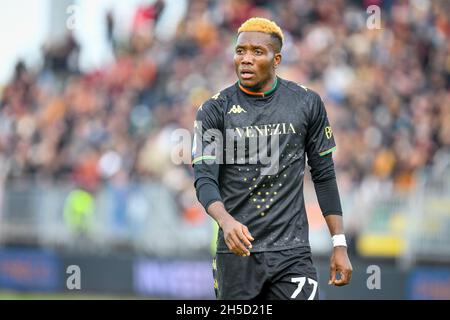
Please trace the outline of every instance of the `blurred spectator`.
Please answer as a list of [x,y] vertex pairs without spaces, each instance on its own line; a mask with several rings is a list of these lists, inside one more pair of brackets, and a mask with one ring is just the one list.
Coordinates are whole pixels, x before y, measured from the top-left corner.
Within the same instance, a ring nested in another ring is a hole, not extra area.
[[62,73],[69,74],[73,74],[79,72],[78,60],[80,51],[80,47],[74,37],[72,33],[68,33],[65,38],[63,42],[51,44],[50,46],[44,46],[43,50],[44,60],[44,69],[48,69],[57,74]]
[[64,219],[67,226],[75,235],[81,237],[88,236],[92,228],[93,215],[95,210],[94,199],[93,195],[86,191],[82,189],[73,189],[68,196],[64,208]]

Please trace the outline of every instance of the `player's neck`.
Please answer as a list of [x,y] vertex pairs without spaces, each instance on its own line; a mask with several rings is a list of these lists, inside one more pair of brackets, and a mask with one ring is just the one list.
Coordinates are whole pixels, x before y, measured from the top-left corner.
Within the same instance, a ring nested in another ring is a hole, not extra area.
[[[239,87],[241,90],[247,94],[251,95],[264,97],[270,94],[275,91],[276,88],[278,83],[278,79],[276,75],[274,78],[265,85],[266,89],[268,87],[269,89],[264,91],[260,91],[252,90],[248,88],[243,87],[241,83],[238,80]],[[270,84],[270,88],[269,86]]]

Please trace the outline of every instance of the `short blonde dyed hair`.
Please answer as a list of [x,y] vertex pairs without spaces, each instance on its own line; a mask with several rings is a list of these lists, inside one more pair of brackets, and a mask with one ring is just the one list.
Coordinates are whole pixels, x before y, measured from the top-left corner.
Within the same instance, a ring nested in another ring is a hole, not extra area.
[[238,35],[243,32],[260,32],[269,34],[276,37],[280,40],[282,46],[284,40],[284,36],[282,31],[280,27],[274,22],[268,19],[258,17],[254,17],[247,20],[242,24],[238,30]]

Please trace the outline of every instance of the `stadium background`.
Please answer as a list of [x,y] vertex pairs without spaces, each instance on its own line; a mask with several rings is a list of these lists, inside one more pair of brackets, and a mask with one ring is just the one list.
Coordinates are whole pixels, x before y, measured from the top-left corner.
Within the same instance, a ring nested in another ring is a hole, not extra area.
[[[319,91],[325,102],[339,148],[334,154],[354,275],[350,286],[338,289],[327,285],[331,245],[327,227],[320,213],[310,178],[306,177],[305,195],[312,247],[319,272],[322,299],[450,299],[450,2],[445,0],[373,1],[272,1],[262,0],[236,1],[174,0],[170,1],[0,0],[1,51],[0,101],[0,298],[149,298],[154,299],[213,298],[211,267],[215,226],[196,201],[190,165],[174,165],[170,155],[175,144],[170,135],[177,127],[191,130],[196,111],[201,102],[235,81],[232,59],[236,28],[251,15],[273,18],[285,32],[286,41],[279,75]],[[68,267],[75,265],[81,269],[81,290],[67,289]],[[365,11],[371,4],[380,7],[380,28],[373,28],[376,11]],[[374,287],[373,269],[381,271],[380,289]]]

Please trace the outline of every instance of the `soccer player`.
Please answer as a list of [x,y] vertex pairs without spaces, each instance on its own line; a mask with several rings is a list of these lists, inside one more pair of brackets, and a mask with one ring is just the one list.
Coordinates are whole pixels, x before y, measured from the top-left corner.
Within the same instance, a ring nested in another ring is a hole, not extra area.
[[[238,30],[238,35],[234,56],[235,69],[238,79],[236,83],[220,92],[200,106],[194,126],[193,164],[197,197],[207,212],[219,224],[219,230],[216,256],[213,261],[214,285],[217,299],[318,299],[317,276],[311,257],[308,230],[308,225],[303,196],[303,183],[306,155],[310,168],[318,201],[332,237],[333,251],[331,258],[329,284],[340,286],[348,284],[351,278],[352,267],[348,257],[343,227],[342,212],[332,157],[335,143],[324,105],[319,95],[310,89],[276,76],[276,70],[282,60],[281,51],[283,40],[282,30],[272,21],[261,18],[250,18]],[[277,157],[275,165],[269,164],[258,154],[251,153],[252,140],[263,138],[278,142],[266,150],[271,157]]]

